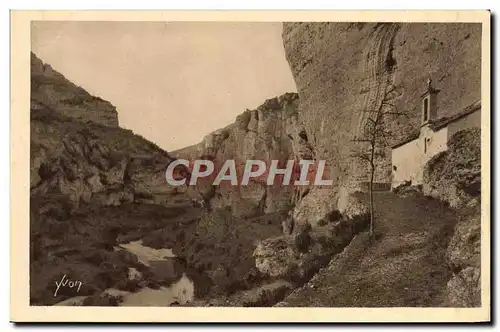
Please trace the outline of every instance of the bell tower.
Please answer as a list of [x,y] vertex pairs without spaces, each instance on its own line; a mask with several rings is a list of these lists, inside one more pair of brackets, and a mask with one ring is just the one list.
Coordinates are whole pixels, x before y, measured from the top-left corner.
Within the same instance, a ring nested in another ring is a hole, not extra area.
[[432,85],[432,81],[431,78],[428,78],[427,83],[427,88],[425,92],[421,95],[422,105],[422,126],[428,124],[437,119],[437,95],[440,91],[439,89],[435,89]]

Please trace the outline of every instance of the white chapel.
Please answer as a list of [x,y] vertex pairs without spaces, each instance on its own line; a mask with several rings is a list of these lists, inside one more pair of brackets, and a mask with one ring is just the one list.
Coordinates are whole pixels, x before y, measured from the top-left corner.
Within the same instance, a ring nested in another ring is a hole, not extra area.
[[481,124],[481,105],[480,101],[475,102],[451,117],[438,117],[439,110],[437,106],[438,95],[440,90],[436,89],[432,86],[432,82],[429,78],[427,85],[427,89],[421,96],[421,125],[419,131],[392,147],[392,188],[396,187],[405,182],[410,181],[412,185],[418,185],[423,183],[423,171],[426,164],[434,155],[447,149],[447,144],[451,137],[459,131],[470,128],[480,128]]

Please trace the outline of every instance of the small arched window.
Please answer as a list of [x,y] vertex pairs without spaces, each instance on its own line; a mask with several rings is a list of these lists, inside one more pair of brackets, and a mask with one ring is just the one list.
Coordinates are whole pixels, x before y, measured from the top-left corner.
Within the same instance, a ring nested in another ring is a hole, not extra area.
[[428,141],[429,141],[426,137],[424,140],[424,153],[428,152],[427,151],[428,145]]

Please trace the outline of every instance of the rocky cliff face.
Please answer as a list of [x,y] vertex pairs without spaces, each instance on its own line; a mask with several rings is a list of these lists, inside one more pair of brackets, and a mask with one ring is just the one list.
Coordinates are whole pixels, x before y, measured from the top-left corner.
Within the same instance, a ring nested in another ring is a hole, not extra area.
[[448,143],[448,150],[433,157],[427,164],[424,170],[424,179],[423,192],[427,195],[432,196],[446,202],[459,211],[459,218],[452,237],[447,249],[447,258],[449,266],[452,272],[452,276],[447,285],[447,293],[446,304],[455,307],[469,307],[481,305],[481,249],[481,213],[480,209],[481,187],[481,141],[480,128],[460,131],[454,134]]
[[62,115],[51,109],[42,107],[31,111],[31,129],[30,184],[32,197],[39,197],[51,194],[61,195],[67,198],[73,209],[77,209],[82,203],[90,203],[102,205],[118,205],[125,202],[161,201],[163,196],[173,192],[164,179],[164,170],[172,159],[168,154],[151,143],[127,130],[104,126],[89,122],[85,124]]
[[32,108],[36,108],[47,107],[63,115],[85,122],[89,121],[113,127],[118,127],[118,118],[116,108],[108,102],[98,97],[90,95],[87,91],[77,86],[68,80],[61,74],[53,69],[50,65],[44,63],[31,52],[31,96]]
[[[449,116],[480,99],[481,26],[477,24],[324,23],[285,23],[283,29],[285,52],[298,88],[302,109],[299,115],[318,158],[327,160],[335,185],[330,189],[312,190],[295,210],[296,220],[314,222],[333,210],[339,210],[344,213],[359,213],[360,207],[351,198],[351,193],[359,188],[360,181],[366,181],[364,166],[351,157],[359,147],[353,142],[366,122],[367,114],[386,99],[388,91],[394,91],[390,101],[396,111],[407,113],[407,118],[398,118],[388,125],[393,131],[393,143],[409,134],[420,122],[420,96],[424,91],[427,79],[432,77],[435,87],[441,89],[438,99],[438,116]],[[388,182],[390,178],[390,158],[382,158],[377,176],[378,181]]]
[[[309,143],[309,138],[303,127],[298,121],[299,107],[298,94],[288,93],[281,96],[270,99],[255,109],[246,111],[238,116],[234,123],[224,128],[205,136],[201,143],[172,153],[180,158],[195,159],[203,156],[214,160],[215,165],[220,167],[227,160],[234,159],[241,170],[247,160],[254,159],[265,161],[269,168],[271,160],[278,160],[282,163],[294,159],[312,159],[314,153]],[[214,208],[221,208],[230,207],[235,216],[275,212],[288,208],[292,203],[294,192],[293,187],[273,186],[267,186],[263,183],[252,182],[247,186],[236,187],[223,184],[214,189],[210,182],[205,186],[201,184],[196,187]]]
[[469,205],[473,205],[478,203],[480,199],[481,189],[481,143],[480,128],[466,130],[460,131],[453,135],[448,143],[448,150],[440,153],[433,157],[426,165],[424,169],[424,179],[423,190],[424,194],[434,197],[447,202],[454,208],[459,208]]
[[35,197],[51,194],[62,195],[68,199],[73,209],[77,209],[81,203],[94,203],[102,205],[118,205],[124,202],[161,201],[162,196],[173,192],[164,179],[164,170],[172,159],[165,151],[129,130],[119,128],[115,107],[108,102],[91,96],[84,90],[76,86],[50,67],[44,64],[32,54],[31,134],[30,175],[31,196]]
[[449,266],[452,272],[452,276],[447,283],[447,290],[446,294],[445,305],[456,307],[477,307],[481,306],[481,217],[480,204],[463,210],[456,226],[454,232],[447,249],[447,258]]

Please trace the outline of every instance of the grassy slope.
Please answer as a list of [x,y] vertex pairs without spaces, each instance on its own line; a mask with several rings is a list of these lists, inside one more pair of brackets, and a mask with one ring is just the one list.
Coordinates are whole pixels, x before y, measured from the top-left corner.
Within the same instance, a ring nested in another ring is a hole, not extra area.
[[358,235],[346,250],[332,261],[328,267],[315,276],[309,284],[291,294],[280,306],[362,307],[442,306],[446,283],[450,276],[450,272],[445,263],[445,250],[457,219],[456,214],[440,202],[423,196],[398,197],[391,193],[376,193],[376,238],[370,241],[366,234]]

